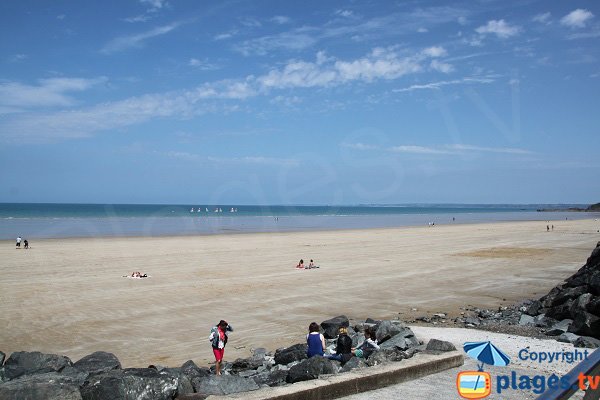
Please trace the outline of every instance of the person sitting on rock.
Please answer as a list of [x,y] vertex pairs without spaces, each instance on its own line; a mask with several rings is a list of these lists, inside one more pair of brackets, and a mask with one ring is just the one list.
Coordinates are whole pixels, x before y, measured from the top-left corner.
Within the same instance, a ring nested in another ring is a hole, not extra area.
[[359,358],[363,358],[367,359],[373,352],[380,349],[380,347],[377,343],[377,339],[376,339],[375,334],[371,329],[367,328],[364,333],[365,335],[365,341],[361,345],[354,349],[352,349],[352,354]]
[[309,332],[306,337],[308,347],[307,352],[307,356],[308,358],[312,357],[316,355],[323,356],[326,348],[324,336],[319,332],[319,326],[316,322],[312,322],[309,326]]
[[352,339],[348,335],[348,329],[345,327],[339,327],[339,334],[336,345],[335,354],[327,355],[327,358],[339,361],[344,365],[352,356]]

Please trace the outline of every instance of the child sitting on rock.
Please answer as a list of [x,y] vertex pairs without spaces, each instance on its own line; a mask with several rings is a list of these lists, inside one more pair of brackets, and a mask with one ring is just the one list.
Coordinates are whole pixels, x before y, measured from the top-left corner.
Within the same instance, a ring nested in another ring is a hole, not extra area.
[[374,332],[370,328],[366,328],[364,333],[365,335],[365,341],[361,345],[354,349],[352,349],[352,354],[359,358],[367,359],[373,352],[380,349],[380,347],[377,343],[377,340]]

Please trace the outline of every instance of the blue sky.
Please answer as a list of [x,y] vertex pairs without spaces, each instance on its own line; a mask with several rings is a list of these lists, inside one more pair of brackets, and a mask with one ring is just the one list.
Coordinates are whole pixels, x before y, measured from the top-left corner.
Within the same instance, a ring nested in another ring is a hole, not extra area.
[[588,203],[600,201],[599,184],[600,4],[594,1],[345,1],[204,1],[178,0],[64,1],[6,1],[0,3],[0,202],[53,202],[226,204],[491,203]]

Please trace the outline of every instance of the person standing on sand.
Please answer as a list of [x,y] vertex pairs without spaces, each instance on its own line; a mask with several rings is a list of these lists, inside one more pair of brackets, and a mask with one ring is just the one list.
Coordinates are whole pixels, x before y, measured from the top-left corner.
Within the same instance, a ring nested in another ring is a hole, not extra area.
[[24,249],[29,249],[29,244],[27,239],[25,239],[24,242]]
[[212,328],[209,336],[209,340],[211,343],[213,351],[216,361],[215,367],[216,375],[221,375],[221,368],[222,362],[224,355],[224,350],[228,340],[227,331],[233,331],[233,328],[225,320],[221,320],[218,324]]
[[16,239],[16,247],[19,248],[20,248],[22,238],[19,235]]

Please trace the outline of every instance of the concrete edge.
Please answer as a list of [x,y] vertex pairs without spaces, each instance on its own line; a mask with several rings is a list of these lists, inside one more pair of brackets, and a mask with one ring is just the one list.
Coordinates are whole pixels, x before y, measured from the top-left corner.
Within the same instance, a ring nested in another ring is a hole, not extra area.
[[463,365],[465,360],[462,352],[455,351],[438,354],[426,353],[418,353],[412,358],[398,362],[392,362],[377,366],[354,370],[341,374],[331,375],[313,380],[277,387],[262,388],[256,391],[232,394],[227,396],[209,396],[206,400],[215,400],[237,398],[253,400],[312,400],[338,398],[381,388],[387,386],[420,378],[432,374]]

